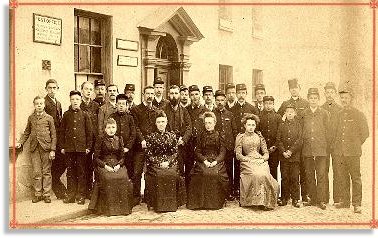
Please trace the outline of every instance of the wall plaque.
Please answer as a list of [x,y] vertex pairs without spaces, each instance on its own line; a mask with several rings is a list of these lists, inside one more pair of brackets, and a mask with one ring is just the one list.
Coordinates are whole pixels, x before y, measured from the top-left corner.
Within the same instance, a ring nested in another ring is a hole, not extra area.
[[57,45],[61,45],[62,39],[62,19],[46,16],[40,15],[33,13],[33,40],[34,42],[50,44]]
[[138,44],[140,44],[136,41],[133,41],[121,39],[117,38],[116,41],[116,48],[119,49],[127,50],[138,51]]
[[117,64],[119,66],[128,66],[137,67],[138,65],[138,59],[137,57],[133,57],[127,56],[118,55]]

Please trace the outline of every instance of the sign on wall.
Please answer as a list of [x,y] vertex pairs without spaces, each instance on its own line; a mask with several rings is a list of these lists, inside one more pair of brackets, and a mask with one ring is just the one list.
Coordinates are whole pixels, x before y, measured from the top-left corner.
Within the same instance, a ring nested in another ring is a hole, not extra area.
[[132,57],[128,56],[118,55],[117,64],[119,66],[128,66],[137,67],[138,65],[138,58],[136,57]]
[[61,45],[62,39],[62,19],[46,16],[41,15],[33,13],[33,40],[34,42],[50,44],[57,45]]

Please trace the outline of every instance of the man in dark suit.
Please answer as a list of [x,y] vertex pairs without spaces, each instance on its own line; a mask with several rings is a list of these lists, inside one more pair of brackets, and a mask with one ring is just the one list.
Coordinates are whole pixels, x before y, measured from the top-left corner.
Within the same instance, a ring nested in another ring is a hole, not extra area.
[[[300,86],[297,79],[293,78],[295,79],[292,79],[288,80],[289,92],[290,90],[291,98],[288,100],[283,102],[277,112],[279,114],[282,116],[283,120],[285,119],[285,116],[284,116],[287,105],[293,105],[296,109],[296,117],[297,121],[302,119],[302,115],[304,110],[309,107],[309,105],[308,101],[300,97],[299,92],[300,94]],[[300,162],[300,179],[301,193],[302,201],[307,202],[308,198],[306,189],[305,168],[304,169],[303,159],[301,159]]]
[[106,87],[105,82],[101,79],[97,80],[95,80],[94,87],[95,94],[96,96],[94,100],[96,102],[99,104],[99,107],[103,106],[105,104],[106,100]]
[[[337,92],[335,84],[332,82],[327,82],[324,88],[325,92],[326,102],[320,107],[326,110],[330,113],[330,121],[333,122],[336,115],[342,108],[335,100],[336,94]],[[331,154],[330,148],[330,144],[328,144],[327,149],[327,174],[329,170],[331,155],[332,157],[332,163],[333,175],[334,177],[340,174],[336,171],[337,167],[334,163],[334,156],[332,152]],[[337,179],[333,179],[333,200],[335,203],[340,202],[340,193],[339,188],[340,188],[336,183]],[[327,181],[327,203],[329,203],[329,180],[328,176],[326,177]]]
[[215,129],[219,132],[220,136],[223,141],[225,145],[226,149],[225,163],[228,177],[229,178],[231,190],[227,200],[233,200],[233,196],[234,192],[238,190],[237,184],[234,178],[234,165],[236,161],[234,152],[235,146],[235,139],[238,133],[235,121],[232,112],[228,111],[225,107],[226,103],[226,97],[225,93],[221,90],[217,90],[215,93],[215,98],[216,106],[214,113],[217,119]]
[[189,153],[187,145],[191,136],[192,132],[192,128],[190,116],[188,112],[184,107],[179,104],[180,100],[180,88],[176,85],[172,85],[169,90],[169,102],[164,109],[165,114],[166,113],[168,121],[167,129],[175,133],[178,140],[179,156],[179,167],[182,175],[184,176],[185,172],[184,167],[184,162]]
[[107,91],[108,99],[104,105],[100,107],[98,114],[98,132],[99,136],[103,135],[106,122],[110,115],[116,112],[117,110],[116,102],[116,98],[119,92],[118,91],[118,86],[113,84],[109,85],[108,84]]
[[203,98],[205,103],[204,105],[209,111],[214,112],[215,106],[213,101],[214,97],[214,95],[213,88],[210,86],[204,86],[203,89]]
[[264,108],[264,103],[263,99],[266,94],[265,86],[262,84],[257,84],[255,88],[255,92],[256,100],[254,101],[254,105],[257,109],[259,113],[258,115],[260,115],[262,112]]
[[[45,109],[46,113],[53,117],[56,130],[57,134],[57,138],[59,141],[59,134],[58,130],[59,130],[62,118],[62,109],[61,104],[56,98],[56,93],[59,88],[56,79],[50,79],[46,81],[45,87],[47,94],[45,97]],[[62,183],[61,178],[66,169],[66,164],[64,158],[64,154],[63,156],[60,152],[59,144],[56,151],[55,159],[52,162],[51,172],[52,176],[52,189],[57,198],[61,199],[65,198],[66,194],[66,186]]]
[[130,111],[131,111],[132,108],[136,106],[135,101],[134,103],[135,91],[135,85],[133,84],[127,84],[125,85],[124,94],[126,95],[127,99],[127,110]]
[[150,86],[144,87],[143,96],[143,102],[137,106],[133,107],[131,111],[131,115],[133,116],[136,127],[136,136],[134,156],[133,162],[134,164],[134,175],[132,179],[133,183],[134,205],[140,204],[141,194],[141,180],[144,166],[145,162],[145,156],[144,149],[146,149],[146,136],[152,133],[156,130],[156,124],[157,109],[152,103],[154,99],[155,94],[154,87]]
[[349,208],[350,204],[350,177],[352,181],[352,203],[355,213],[361,213],[362,187],[360,167],[360,158],[362,154],[361,146],[369,136],[369,130],[366,118],[363,113],[352,106],[353,92],[349,87],[345,86],[339,92],[343,109],[337,113],[332,124],[334,129],[331,147],[335,156],[335,164],[338,169],[339,174],[336,178],[337,179],[336,183],[340,188],[341,193],[340,198],[341,202],[335,204],[336,208]]
[[227,83],[226,86],[226,95],[227,101],[225,107],[227,110],[233,113],[233,108],[235,105],[237,101],[236,93],[236,89],[234,84],[232,83]]
[[157,108],[161,110],[165,107],[168,102],[168,100],[164,99],[165,84],[163,80],[159,77],[154,79],[154,84],[153,84],[155,92],[155,96],[153,101],[152,104]]
[[187,86],[183,85],[181,85],[180,88],[180,105],[184,107],[185,108],[189,106],[190,105],[189,94],[189,90]]

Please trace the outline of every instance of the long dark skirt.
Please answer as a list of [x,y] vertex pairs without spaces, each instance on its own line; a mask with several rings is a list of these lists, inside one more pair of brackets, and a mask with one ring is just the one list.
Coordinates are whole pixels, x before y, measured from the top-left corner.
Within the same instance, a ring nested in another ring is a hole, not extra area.
[[177,166],[173,166],[170,168],[166,169],[155,166],[148,166],[145,177],[145,181],[146,185],[144,197],[148,207],[152,207],[156,212],[165,212],[176,211],[178,208],[186,203],[186,197],[185,182],[184,178],[180,176],[179,170]]
[[222,162],[211,168],[206,167],[205,163],[196,162],[192,170],[189,186],[187,209],[220,209],[223,207],[226,198],[229,193],[229,182],[224,162]]
[[131,213],[133,205],[132,202],[132,184],[128,177],[126,168],[123,166],[116,172],[109,172],[102,168],[96,168],[96,180],[90,203],[88,209],[94,211],[99,214],[103,214],[108,216],[117,215],[127,215]]

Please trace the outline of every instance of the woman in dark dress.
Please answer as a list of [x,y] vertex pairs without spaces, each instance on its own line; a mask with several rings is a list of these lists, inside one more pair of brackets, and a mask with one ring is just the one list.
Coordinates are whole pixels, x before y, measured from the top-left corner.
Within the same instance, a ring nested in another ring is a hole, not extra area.
[[126,168],[124,165],[124,145],[122,137],[115,136],[117,128],[116,121],[111,118],[107,120],[105,131],[105,136],[99,137],[96,142],[94,154],[94,159],[97,166],[95,167],[96,180],[89,207],[89,209],[95,212],[109,216],[116,215],[127,215],[131,213],[132,209],[132,184],[128,177]]
[[186,195],[184,178],[180,176],[177,157],[178,153],[178,148],[176,135],[172,132],[166,131],[167,121],[166,115],[163,111],[159,111],[156,120],[157,132],[151,134],[147,136],[146,141],[147,146],[146,151],[146,160],[147,170],[145,176],[146,187],[144,196],[149,210],[153,208],[157,212],[167,212],[176,211],[178,208],[186,203]]
[[229,193],[229,184],[224,159],[226,151],[218,131],[214,130],[216,122],[216,117],[214,113],[210,112],[206,112],[204,115],[204,122],[206,130],[198,137],[195,149],[196,161],[191,173],[191,177],[189,185],[188,199],[187,208],[192,209],[220,209],[224,206],[226,197]]

